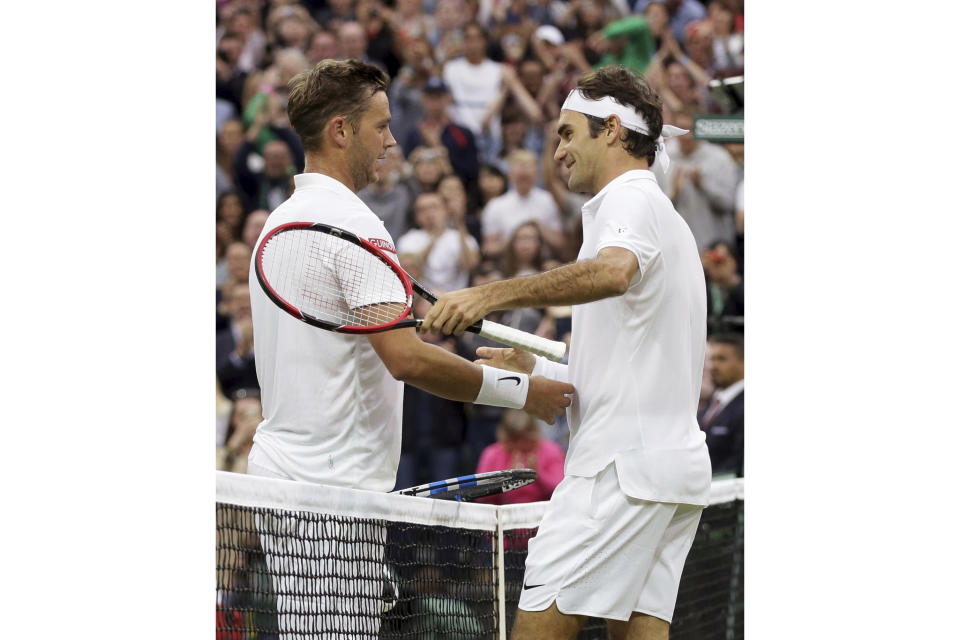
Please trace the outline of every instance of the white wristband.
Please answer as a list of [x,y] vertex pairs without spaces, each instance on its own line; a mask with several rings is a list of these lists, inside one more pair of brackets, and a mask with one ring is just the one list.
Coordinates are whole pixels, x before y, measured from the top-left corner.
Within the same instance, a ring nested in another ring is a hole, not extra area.
[[482,385],[474,403],[495,406],[519,409],[524,408],[529,388],[529,378],[527,374],[519,373],[482,365],[483,377]]

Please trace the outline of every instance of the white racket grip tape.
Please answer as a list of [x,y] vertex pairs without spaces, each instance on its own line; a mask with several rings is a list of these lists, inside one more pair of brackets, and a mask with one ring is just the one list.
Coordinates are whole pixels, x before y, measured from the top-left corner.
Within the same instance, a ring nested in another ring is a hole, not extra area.
[[499,343],[522,349],[535,354],[541,355],[556,362],[561,362],[566,352],[566,343],[551,340],[484,319],[481,323],[481,330],[479,335]]
[[529,378],[527,374],[519,373],[493,367],[482,365],[483,377],[483,382],[474,403],[509,408],[520,409],[524,407],[529,389]]

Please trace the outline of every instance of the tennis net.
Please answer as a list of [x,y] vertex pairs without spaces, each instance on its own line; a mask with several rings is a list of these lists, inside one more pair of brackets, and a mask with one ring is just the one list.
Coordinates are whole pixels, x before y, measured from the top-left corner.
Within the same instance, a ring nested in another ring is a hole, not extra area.
[[[522,585],[527,543],[535,533],[547,503],[497,506],[375,493],[218,472],[216,518],[217,640],[327,639],[368,638],[397,639],[505,639],[514,618]],[[671,632],[672,639],[730,640],[743,637],[743,479],[715,480],[710,507],[706,508],[683,574]],[[580,633],[580,639],[606,638],[603,621],[591,619]]]

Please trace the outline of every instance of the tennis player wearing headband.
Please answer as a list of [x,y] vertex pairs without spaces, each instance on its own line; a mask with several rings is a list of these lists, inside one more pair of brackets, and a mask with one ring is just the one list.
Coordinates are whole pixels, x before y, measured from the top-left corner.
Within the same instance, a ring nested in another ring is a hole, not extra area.
[[538,275],[498,282],[443,295],[424,320],[424,328],[457,334],[491,310],[574,304],[569,365],[562,365],[513,349],[477,349],[482,363],[571,381],[578,390],[567,412],[571,436],[563,481],[555,490],[536,537],[531,540],[513,640],[574,638],[587,616],[606,618],[611,639],[667,640],[682,569],[709,494],[711,470],[704,434],[697,425],[696,410],[705,356],[706,308],[704,276],[693,235],[658,185],[651,169],[654,163],[668,163],[663,138],[688,132],[663,125],[661,100],[642,79],[621,66],[607,66],[584,76],[564,103],[558,122],[560,141],[554,157],[570,169],[569,189],[595,195],[582,207],[583,242],[577,262]]

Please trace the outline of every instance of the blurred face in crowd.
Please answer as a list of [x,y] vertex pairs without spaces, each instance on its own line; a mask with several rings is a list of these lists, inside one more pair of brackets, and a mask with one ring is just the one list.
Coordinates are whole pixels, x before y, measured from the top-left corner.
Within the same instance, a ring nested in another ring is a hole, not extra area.
[[341,51],[342,56],[346,59],[354,58],[353,59],[361,60],[366,56],[367,39],[362,26],[356,22],[347,22],[341,26],[338,33]]
[[656,37],[660,37],[665,34],[668,29],[669,17],[666,7],[661,2],[650,2],[642,12],[652,34]]
[[421,12],[422,0],[397,0],[396,6],[399,14],[406,19],[412,19],[417,17]]
[[711,378],[715,386],[721,389],[726,388],[744,378],[744,362],[733,345],[711,342],[709,347],[711,371]]
[[243,282],[247,279],[251,256],[251,250],[249,246],[242,242],[234,242],[227,246],[225,257],[227,269],[230,279],[236,282]]
[[421,95],[421,102],[427,119],[436,121],[444,119],[447,108],[451,101],[450,94],[444,91],[424,91]]
[[536,224],[527,223],[518,227],[513,238],[512,251],[520,263],[528,264],[533,261],[541,251],[541,238],[539,230]]
[[289,170],[293,164],[292,155],[288,147],[285,142],[278,140],[274,140],[267,143],[264,148],[264,172],[267,177],[272,180],[277,180],[289,177]]
[[432,233],[437,233],[441,232],[447,228],[447,211],[445,203],[442,197],[437,193],[423,193],[415,200],[415,219],[418,225],[425,231]]
[[530,451],[536,448],[539,440],[539,431],[531,416],[521,410],[509,409],[504,412],[498,431],[498,440],[508,448],[523,451]]
[[502,176],[484,167],[480,169],[478,177],[479,186],[485,201],[487,201],[504,193],[506,186],[505,182]]
[[590,138],[587,118],[583,114],[569,110],[562,110],[557,124],[560,141],[553,159],[562,163],[570,172],[568,187],[572,192],[587,193],[594,193],[594,184],[604,147],[602,134],[596,138]]
[[464,23],[466,10],[461,0],[439,0],[436,5],[435,14],[435,19],[437,27],[442,30],[450,30],[458,28]]
[[284,19],[280,22],[277,28],[280,38],[285,46],[303,50],[307,45],[309,36],[309,31],[307,25],[299,18],[295,16],[291,16]]
[[738,264],[736,259],[724,244],[719,244],[714,247],[706,250],[702,253],[702,263],[705,271],[709,279],[714,282],[721,283],[726,283],[731,281],[737,272]]
[[718,35],[725,36],[732,35],[734,28],[734,15],[726,5],[718,0],[708,3],[708,16],[714,31]]
[[693,88],[692,78],[680,62],[672,62],[667,67],[667,82],[670,89],[682,99],[685,99],[691,95]]
[[414,161],[414,173],[416,178],[421,184],[430,187],[437,185],[443,174],[443,163],[439,151],[432,149],[425,149],[419,153]]
[[221,147],[231,158],[242,143],[244,132],[242,122],[237,119],[232,119],[225,122],[222,127],[219,136],[219,140]]
[[314,35],[307,53],[308,58],[311,63],[315,64],[325,59],[335,59],[338,54],[338,49],[336,37],[331,33],[327,31],[321,31]]
[[486,56],[486,39],[482,28],[476,25],[469,25],[464,32],[464,54],[468,61],[473,64],[478,64],[484,60]]
[[234,230],[238,228],[243,215],[243,206],[239,196],[235,193],[231,193],[223,196],[221,201],[219,215],[220,219],[229,229]]
[[527,157],[519,157],[512,160],[510,164],[510,176],[513,186],[520,195],[525,196],[531,191],[535,184],[537,169],[536,161]]
[[509,149],[522,147],[527,134],[527,123],[521,118],[516,118],[502,123],[502,133],[505,145]]
[[236,65],[244,46],[241,38],[231,35],[225,35],[220,40],[217,47],[218,55],[226,62],[232,66]]
[[520,66],[518,72],[518,77],[521,83],[524,87],[532,96],[536,97],[540,90],[543,83],[544,75],[544,67],[538,60],[526,60]]
[[378,179],[379,161],[385,159],[388,148],[397,145],[389,126],[391,118],[388,99],[385,92],[379,90],[370,99],[370,106],[361,117],[357,133],[351,139],[348,149],[350,171],[354,184],[354,189],[358,191]]
[[448,211],[466,213],[467,195],[463,184],[459,177],[455,175],[448,175],[442,179],[438,187],[438,192],[443,198],[447,206]]
[[269,215],[268,211],[261,209],[253,211],[249,214],[244,224],[242,232],[242,240],[250,249],[254,248],[257,240],[264,226]]
[[276,61],[275,65],[278,71],[278,78],[277,89],[282,92],[286,92],[289,81],[296,75],[309,67],[309,62],[304,54],[297,49],[284,49],[276,55]]
[[245,281],[236,282],[225,291],[225,305],[228,313],[234,319],[251,318],[251,312],[249,286]]

